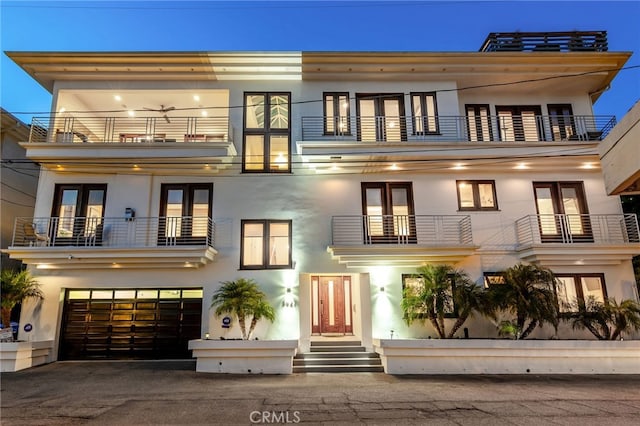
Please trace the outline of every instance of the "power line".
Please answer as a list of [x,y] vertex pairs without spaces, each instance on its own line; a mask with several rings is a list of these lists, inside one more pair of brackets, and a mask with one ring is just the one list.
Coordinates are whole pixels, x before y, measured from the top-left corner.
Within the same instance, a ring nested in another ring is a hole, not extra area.
[[15,191],[23,194],[30,197],[35,199],[36,197],[32,194],[31,194],[19,189],[12,186],[3,181],[1,184]]
[[[588,71],[579,73],[551,76],[500,83],[494,83],[456,88],[442,89],[438,89],[428,92],[435,93],[458,92],[468,90],[515,85],[558,79],[578,77],[605,72],[615,72],[639,69],[640,65],[631,65],[623,67],[602,69],[593,71]],[[262,105],[266,104],[249,104],[245,105],[213,106],[175,108],[171,111],[211,110],[229,110]],[[81,110],[65,111],[65,113],[85,114],[94,113],[119,113],[131,111],[128,109],[111,109],[109,110]],[[324,102],[324,99],[309,99],[311,100],[290,101],[289,105],[297,105]],[[17,111],[19,112],[8,112],[14,114],[51,114],[51,111]],[[386,94],[379,94],[368,98],[383,98],[390,95]],[[149,110],[141,109],[136,109],[135,112],[146,112]],[[401,93],[405,96],[410,96],[412,93]],[[349,100],[356,100],[356,96],[351,96]]]
[[8,203],[23,207],[33,208],[35,206],[31,205],[23,204],[19,203],[9,200],[2,198],[0,198],[0,200]]

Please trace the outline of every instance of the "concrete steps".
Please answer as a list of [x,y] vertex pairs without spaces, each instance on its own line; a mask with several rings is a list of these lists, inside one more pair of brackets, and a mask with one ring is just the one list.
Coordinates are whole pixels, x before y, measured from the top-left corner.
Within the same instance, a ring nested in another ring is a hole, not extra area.
[[366,352],[360,341],[337,341],[311,341],[310,352],[297,354],[294,358],[293,363],[293,373],[302,373],[319,372],[330,373],[371,372],[384,372],[379,355],[376,353]]

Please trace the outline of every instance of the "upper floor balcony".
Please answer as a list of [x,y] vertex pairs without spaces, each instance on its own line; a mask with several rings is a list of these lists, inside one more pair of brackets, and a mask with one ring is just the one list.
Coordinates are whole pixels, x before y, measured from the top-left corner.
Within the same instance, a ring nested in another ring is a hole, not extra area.
[[531,262],[538,262],[546,266],[565,265],[600,265],[617,264],[640,253],[640,232],[637,216],[633,214],[550,214],[546,215],[528,215],[516,220],[517,249],[521,259]]
[[179,173],[209,173],[228,166],[236,154],[234,143],[234,130],[227,117],[193,117],[189,116],[139,117],[110,116],[106,117],[89,117],[82,114],[71,115],[63,113],[45,117],[33,117],[28,143],[23,144],[27,152],[27,157],[53,170],[94,171],[103,169],[110,170],[141,171],[166,174]]
[[480,49],[481,52],[512,52],[516,51],[537,52],[606,52],[608,48],[607,31],[572,31],[570,32],[522,32],[490,33]]
[[351,216],[332,216],[332,242],[328,249],[334,259],[350,267],[377,265],[417,266],[429,262],[456,263],[473,253],[477,248],[473,242],[470,216],[466,215],[351,215]]
[[389,116],[301,117],[302,140],[298,142],[298,151],[306,161],[324,163],[337,159],[343,162],[369,160],[381,156],[397,162],[419,158],[459,159],[463,150],[466,158],[504,156],[506,147],[510,155],[517,157],[535,157],[541,155],[541,147],[576,145],[593,148],[594,156],[596,152],[595,145],[607,135],[616,124],[615,116],[607,116],[516,114],[506,111],[494,116],[485,114],[486,110],[474,111],[470,108],[467,116]]
[[169,217],[58,217],[16,218],[11,246],[5,251],[13,258],[19,259],[28,264],[33,264],[42,269],[115,268],[144,268],[148,267],[181,268],[197,268],[213,260],[217,252],[213,247],[215,224],[211,218],[189,216]]

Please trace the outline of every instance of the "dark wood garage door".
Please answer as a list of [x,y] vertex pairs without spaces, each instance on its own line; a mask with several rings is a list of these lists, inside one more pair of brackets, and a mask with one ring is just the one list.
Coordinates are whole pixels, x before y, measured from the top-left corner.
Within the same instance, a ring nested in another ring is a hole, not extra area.
[[66,291],[63,314],[59,359],[64,360],[95,359],[175,359],[191,357],[188,347],[188,340],[201,338],[202,289],[98,289],[84,290],[74,289]]

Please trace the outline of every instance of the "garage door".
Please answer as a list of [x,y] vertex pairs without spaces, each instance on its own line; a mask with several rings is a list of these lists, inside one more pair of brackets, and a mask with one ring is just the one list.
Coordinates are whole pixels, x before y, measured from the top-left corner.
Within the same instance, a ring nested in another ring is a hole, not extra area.
[[63,314],[59,359],[68,360],[91,359],[168,359],[191,358],[188,348],[188,340],[201,338],[202,289],[74,289],[66,291]]

